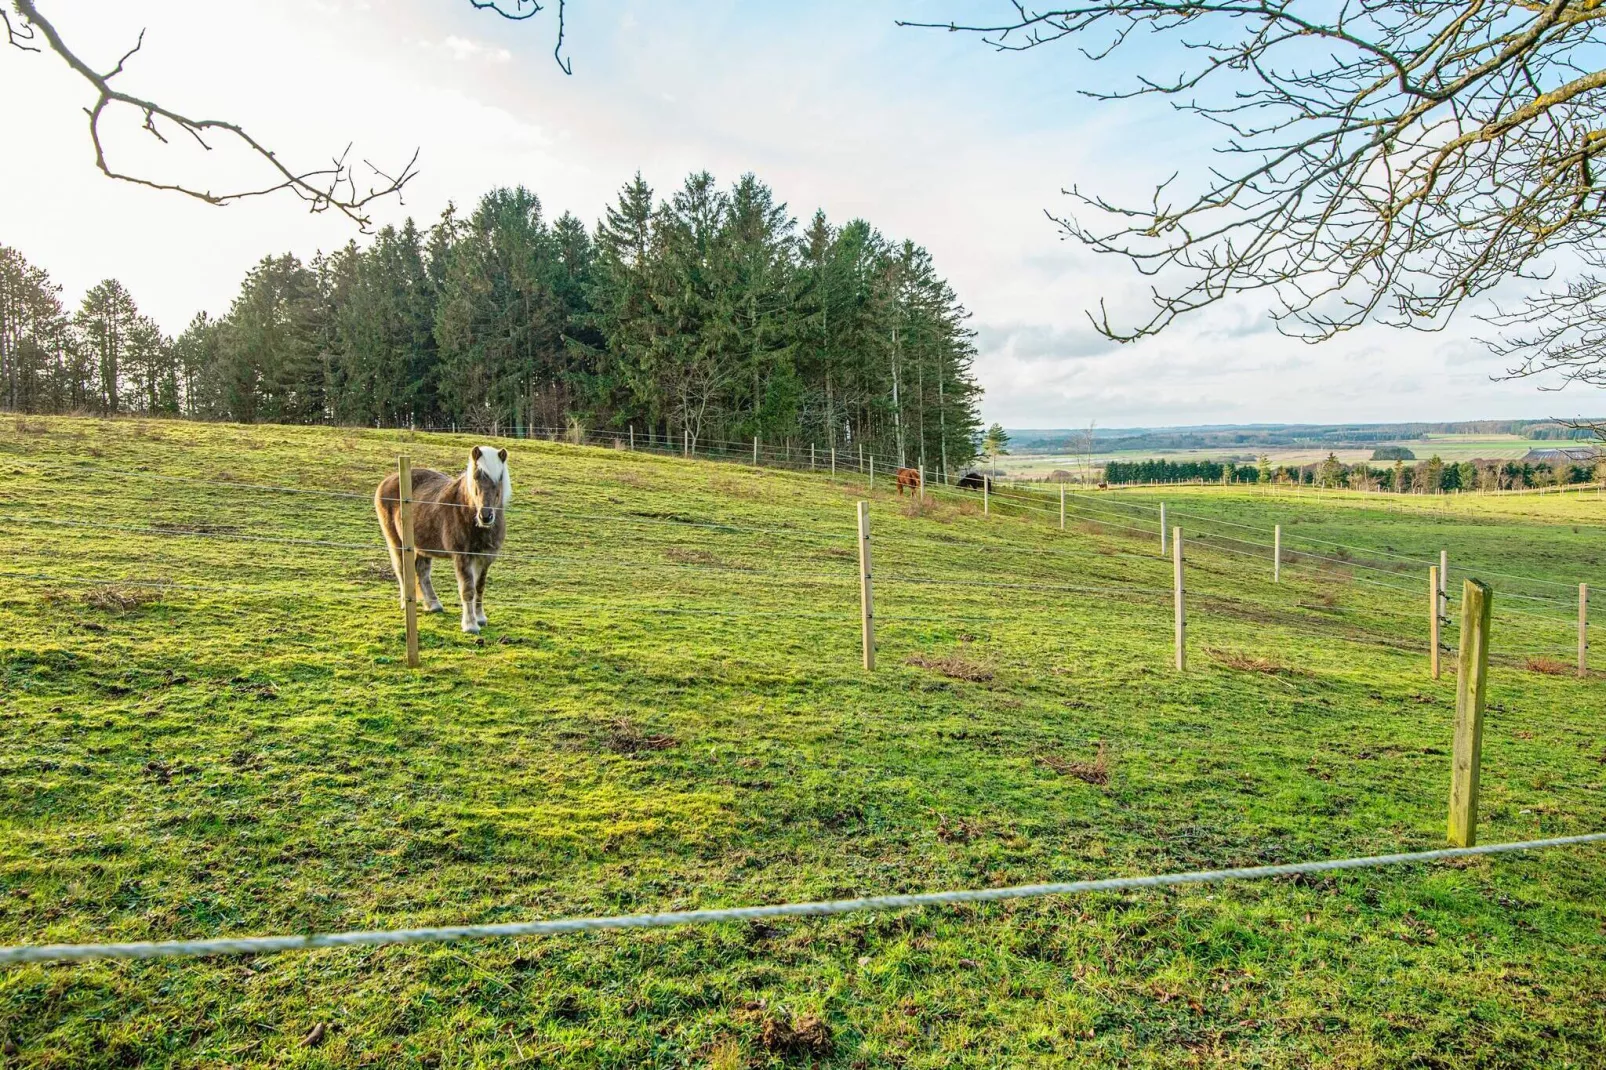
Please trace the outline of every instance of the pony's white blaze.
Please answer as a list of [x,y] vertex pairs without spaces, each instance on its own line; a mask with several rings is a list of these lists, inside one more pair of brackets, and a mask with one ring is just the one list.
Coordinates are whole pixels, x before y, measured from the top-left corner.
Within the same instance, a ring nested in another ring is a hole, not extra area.
[[505,451],[489,446],[482,446],[477,449],[479,453],[477,461],[470,460],[469,484],[474,485],[473,470],[477,463],[479,471],[501,486],[501,505],[505,508],[511,500],[511,486],[510,471],[505,459]]

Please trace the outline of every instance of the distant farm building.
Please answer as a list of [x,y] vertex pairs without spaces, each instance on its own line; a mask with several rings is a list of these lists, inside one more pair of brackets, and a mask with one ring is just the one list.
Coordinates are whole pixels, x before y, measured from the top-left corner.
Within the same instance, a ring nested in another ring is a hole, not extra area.
[[1521,459],[1523,463],[1570,464],[1592,464],[1601,456],[1601,452],[1595,446],[1580,446],[1576,447],[1538,448],[1531,450]]

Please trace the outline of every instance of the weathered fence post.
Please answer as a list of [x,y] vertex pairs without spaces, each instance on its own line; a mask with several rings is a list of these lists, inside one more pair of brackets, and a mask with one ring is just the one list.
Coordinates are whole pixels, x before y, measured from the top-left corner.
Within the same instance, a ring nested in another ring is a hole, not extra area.
[[1429,571],[1430,619],[1430,672],[1433,679],[1440,679],[1440,650],[1441,596],[1439,586],[1439,574],[1437,566],[1430,566]]
[[919,497],[923,503],[926,496],[926,475],[923,463],[918,469],[919,475]]
[[753,465],[756,467],[759,463],[759,439],[756,435],[753,440]]
[[1066,495],[1065,485],[1062,481],[1059,488],[1060,492],[1060,505],[1059,526],[1062,531],[1065,527]]
[[1449,572],[1447,550],[1440,550],[1438,583],[1440,595],[1440,612],[1441,626],[1450,624],[1450,602],[1448,596]]
[[860,500],[857,504],[857,516],[859,547],[861,595],[861,628],[863,659],[863,666],[866,671],[873,671],[875,666],[875,648],[869,511],[869,502]]
[[689,428],[683,428],[683,456],[689,458],[691,454],[690,438],[689,433]]
[[830,472],[833,479],[836,473],[836,455],[834,445],[830,449]]
[[1578,597],[1577,673],[1578,677],[1585,678],[1588,674],[1587,662],[1588,648],[1587,630],[1588,618],[1588,583],[1580,583]]
[[815,444],[811,442],[810,447],[810,472],[814,471],[816,468],[816,449]]
[[629,429],[629,448],[632,452],[635,450],[634,439],[634,428],[632,424]]
[[1167,551],[1167,528],[1166,505],[1162,502],[1160,505],[1160,553],[1163,558]]
[[1486,698],[1489,632],[1492,606],[1492,590],[1480,582],[1468,578],[1464,585],[1455,728],[1448,828],[1448,839],[1455,847],[1475,846],[1481,759],[1482,722]]
[[868,484],[869,488],[873,489],[874,481],[874,457],[872,453],[868,460]]
[[412,483],[410,458],[403,456],[398,458],[398,497],[401,546],[400,550],[406,641],[406,658],[409,667],[416,668],[420,665],[417,623],[417,592]]
[[1281,547],[1281,524],[1274,525],[1274,583],[1280,583]]
[[984,515],[990,515],[990,484],[991,480],[989,476],[983,475],[982,479],[984,491]]
[[1174,621],[1175,643],[1175,665],[1178,672],[1186,671],[1186,645],[1185,641],[1186,623],[1184,589],[1184,567],[1182,529],[1178,527],[1172,531],[1172,547],[1174,570]]

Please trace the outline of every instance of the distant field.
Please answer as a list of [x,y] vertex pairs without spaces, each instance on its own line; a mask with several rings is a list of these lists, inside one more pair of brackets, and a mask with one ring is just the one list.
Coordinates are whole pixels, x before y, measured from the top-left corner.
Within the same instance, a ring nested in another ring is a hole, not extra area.
[[[489,575],[485,636],[459,633],[450,582],[438,583],[449,612],[422,621],[423,670],[404,668],[400,619],[367,494],[405,448],[423,465],[457,468],[473,439],[351,430],[32,418],[0,429],[0,944],[310,932],[741,905],[1351,856],[1443,845],[1455,679],[1425,674],[1425,565],[1439,550],[1497,587],[1483,786],[1484,841],[1606,830],[1606,675],[1568,676],[1575,583],[1606,583],[1606,503],[1579,495],[1491,499],[1200,491],[1073,493],[1062,532],[1057,492],[1001,490],[990,503],[952,491],[922,505],[879,482],[871,500],[880,665],[861,669],[853,508],[867,488],[821,476],[534,442],[510,442],[515,486],[508,555]],[[1606,849],[1568,850],[1335,876],[786,922],[186,961],[0,968],[0,1066],[11,1067],[1007,1067],[1606,1066]],[[1172,671],[1171,564],[1156,553],[1159,502],[1186,532],[1191,669]],[[1289,560],[1271,583],[1271,524],[1283,523]]]
[[[1419,460],[1426,460],[1435,454],[1448,461],[1519,458],[1532,449],[1559,446],[1566,443],[1535,441],[1512,435],[1429,435],[1426,440],[1402,440],[1387,445],[1401,445],[1413,451]],[[1260,452],[1253,447],[1217,448],[1182,450],[1135,450],[1097,453],[1093,460],[1096,467],[1112,460],[1129,461],[1150,459],[1219,461],[1231,457],[1240,458],[1240,463],[1258,457]],[[1058,469],[1080,473],[1083,459],[1065,454],[1050,455],[1020,454],[1000,458],[1000,472],[1023,478],[1039,477]],[[1343,463],[1352,464],[1370,459],[1375,446],[1356,449],[1318,447],[1264,450],[1274,465],[1301,465],[1319,462],[1333,452]]]

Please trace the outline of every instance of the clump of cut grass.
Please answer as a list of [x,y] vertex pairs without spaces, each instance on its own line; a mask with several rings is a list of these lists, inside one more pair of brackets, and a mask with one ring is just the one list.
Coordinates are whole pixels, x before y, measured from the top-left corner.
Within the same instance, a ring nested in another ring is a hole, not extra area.
[[1290,667],[1263,657],[1258,657],[1243,653],[1209,648],[1204,651],[1217,663],[1234,670],[1272,675],[1294,675],[1298,671]]
[[1573,666],[1555,658],[1547,656],[1532,656],[1525,660],[1524,667],[1529,671],[1542,674],[1561,676],[1572,674],[1575,670]]
[[675,563],[700,565],[712,567],[735,569],[747,569],[747,566],[729,562],[706,550],[680,547],[670,547],[664,551],[664,558]]
[[643,752],[665,750],[679,745],[679,740],[667,735],[645,735],[632,722],[624,718],[617,718],[609,722],[605,743],[606,748],[618,754],[631,755]]
[[1062,775],[1072,777],[1099,787],[1108,783],[1110,770],[1108,752],[1105,744],[1100,741],[1094,758],[1090,761],[1067,758],[1063,756],[1050,753],[1040,754],[1037,759],[1038,763]]
[[354,578],[371,580],[381,580],[389,582],[395,582],[397,578],[392,565],[387,561],[369,561],[363,563],[354,569],[352,573]]
[[932,655],[916,653],[908,656],[905,660],[905,664],[930,670],[950,678],[971,682],[986,682],[994,679],[995,674],[992,669],[984,665],[970,660],[958,654]]
[[48,425],[41,421],[31,421],[19,415],[14,422],[15,431],[20,434],[30,434],[35,435],[48,433]]
[[213,534],[237,534],[242,530],[236,525],[203,523],[165,522],[152,523],[153,529],[167,533],[208,535]]
[[85,605],[93,609],[107,612],[124,613],[132,612],[158,599],[159,593],[150,589],[112,584],[108,584],[86,589],[79,598]]

